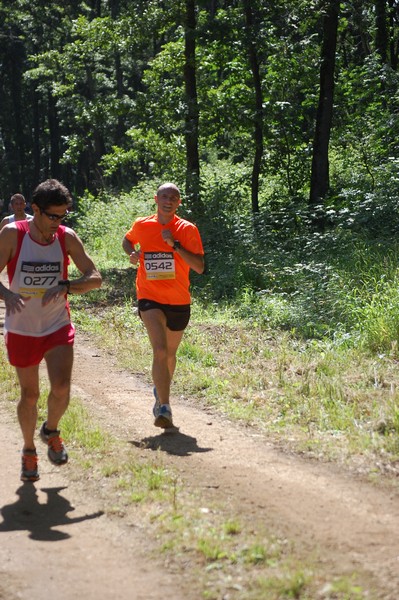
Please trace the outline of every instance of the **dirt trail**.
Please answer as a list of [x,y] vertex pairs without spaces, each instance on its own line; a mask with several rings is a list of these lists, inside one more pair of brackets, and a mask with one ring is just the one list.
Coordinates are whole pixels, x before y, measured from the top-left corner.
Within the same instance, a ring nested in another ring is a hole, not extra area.
[[[151,416],[151,389],[130,373],[120,369],[111,355],[92,346],[89,338],[79,334],[76,339],[73,394],[80,396],[102,427],[110,429],[143,456],[153,457],[154,450],[162,454],[163,464],[171,464],[189,489],[200,492],[204,503],[219,502],[246,520],[260,523],[278,536],[291,541],[301,557],[318,555],[320,568],[337,577],[358,572],[364,589],[377,590],[373,598],[396,600],[399,596],[399,491],[385,486],[375,486],[334,465],[325,465],[282,452],[272,446],[261,433],[231,423],[226,419],[182,399],[173,399],[175,420],[181,431],[174,435],[160,434],[153,426]],[[112,519],[104,513],[104,498],[75,478],[73,461],[60,470],[53,467],[45,459],[45,449],[39,446],[41,478],[36,485],[19,483],[20,437],[15,418],[0,404],[2,451],[0,455],[1,489],[0,499],[0,599],[13,600],[17,598],[35,600],[54,593],[58,600],[87,599],[105,600],[124,597],[133,600],[157,600],[166,597],[196,600],[202,597],[189,572],[155,558],[154,531],[146,531],[146,525]]]

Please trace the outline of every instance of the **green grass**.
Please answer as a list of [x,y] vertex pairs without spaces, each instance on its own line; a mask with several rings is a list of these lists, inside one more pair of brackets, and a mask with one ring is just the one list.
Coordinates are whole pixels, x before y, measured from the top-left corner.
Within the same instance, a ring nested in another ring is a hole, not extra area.
[[[370,472],[374,472],[380,457],[393,463],[399,459],[399,416],[398,378],[395,358],[384,355],[372,356],[358,348],[320,340],[299,341],[292,334],[266,329],[254,323],[227,317],[223,309],[218,313],[214,306],[209,313],[195,302],[192,319],[178,353],[178,363],[173,390],[176,396],[195,398],[226,413],[232,418],[255,425],[276,440],[287,440],[298,451],[316,455],[327,460],[350,461],[363,456],[369,463]],[[98,343],[112,348],[122,366],[145,377],[150,382],[152,357],[149,343],[142,324],[130,302],[104,309],[95,309],[88,322],[86,313],[73,313],[77,326],[95,334]]]

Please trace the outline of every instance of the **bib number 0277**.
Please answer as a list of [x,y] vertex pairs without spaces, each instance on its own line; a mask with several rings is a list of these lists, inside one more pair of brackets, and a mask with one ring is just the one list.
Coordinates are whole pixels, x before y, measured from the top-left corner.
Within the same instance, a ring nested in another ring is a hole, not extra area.
[[54,286],[57,280],[57,277],[53,275],[24,275],[23,279],[23,283],[25,286],[44,287],[48,288]]

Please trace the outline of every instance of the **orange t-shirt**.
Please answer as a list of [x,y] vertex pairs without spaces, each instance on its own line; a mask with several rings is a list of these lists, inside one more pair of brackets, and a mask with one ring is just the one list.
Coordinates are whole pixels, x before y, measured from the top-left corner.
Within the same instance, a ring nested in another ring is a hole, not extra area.
[[175,215],[170,222],[164,225],[159,222],[156,214],[151,216],[137,218],[125,237],[134,246],[139,243],[141,253],[136,281],[137,298],[152,300],[164,304],[180,305],[185,304],[190,304],[191,298],[189,289],[190,285],[189,276],[190,267],[163,239],[161,234],[162,230],[169,229],[174,239],[180,242],[182,247],[195,254],[204,254],[201,238],[197,227],[188,221],[180,218]]

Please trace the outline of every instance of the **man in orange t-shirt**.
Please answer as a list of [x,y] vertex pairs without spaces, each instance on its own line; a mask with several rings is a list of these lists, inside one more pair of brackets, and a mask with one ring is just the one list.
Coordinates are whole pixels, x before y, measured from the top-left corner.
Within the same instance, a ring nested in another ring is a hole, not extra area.
[[153,352],[152,374],[154,386],[155,404],[153,410],[156,426],[169,430],[174,427],[169,399],[171,383],[176,365],[176,353],[190,318],[190,304],[191,303],[189,273],[191,269],[200,274],[204,272],[204,252],[200,235],[196,226],[188,221],[180,218],[175,213],[181,202],[179,187],[172,183],[165,183],[159,187],[155,196],[157,212],[151,216],[138,218],[124,237],[122,247],[130,259],[131,264],[138,265],[136,284],[139,314],[147,330]]

